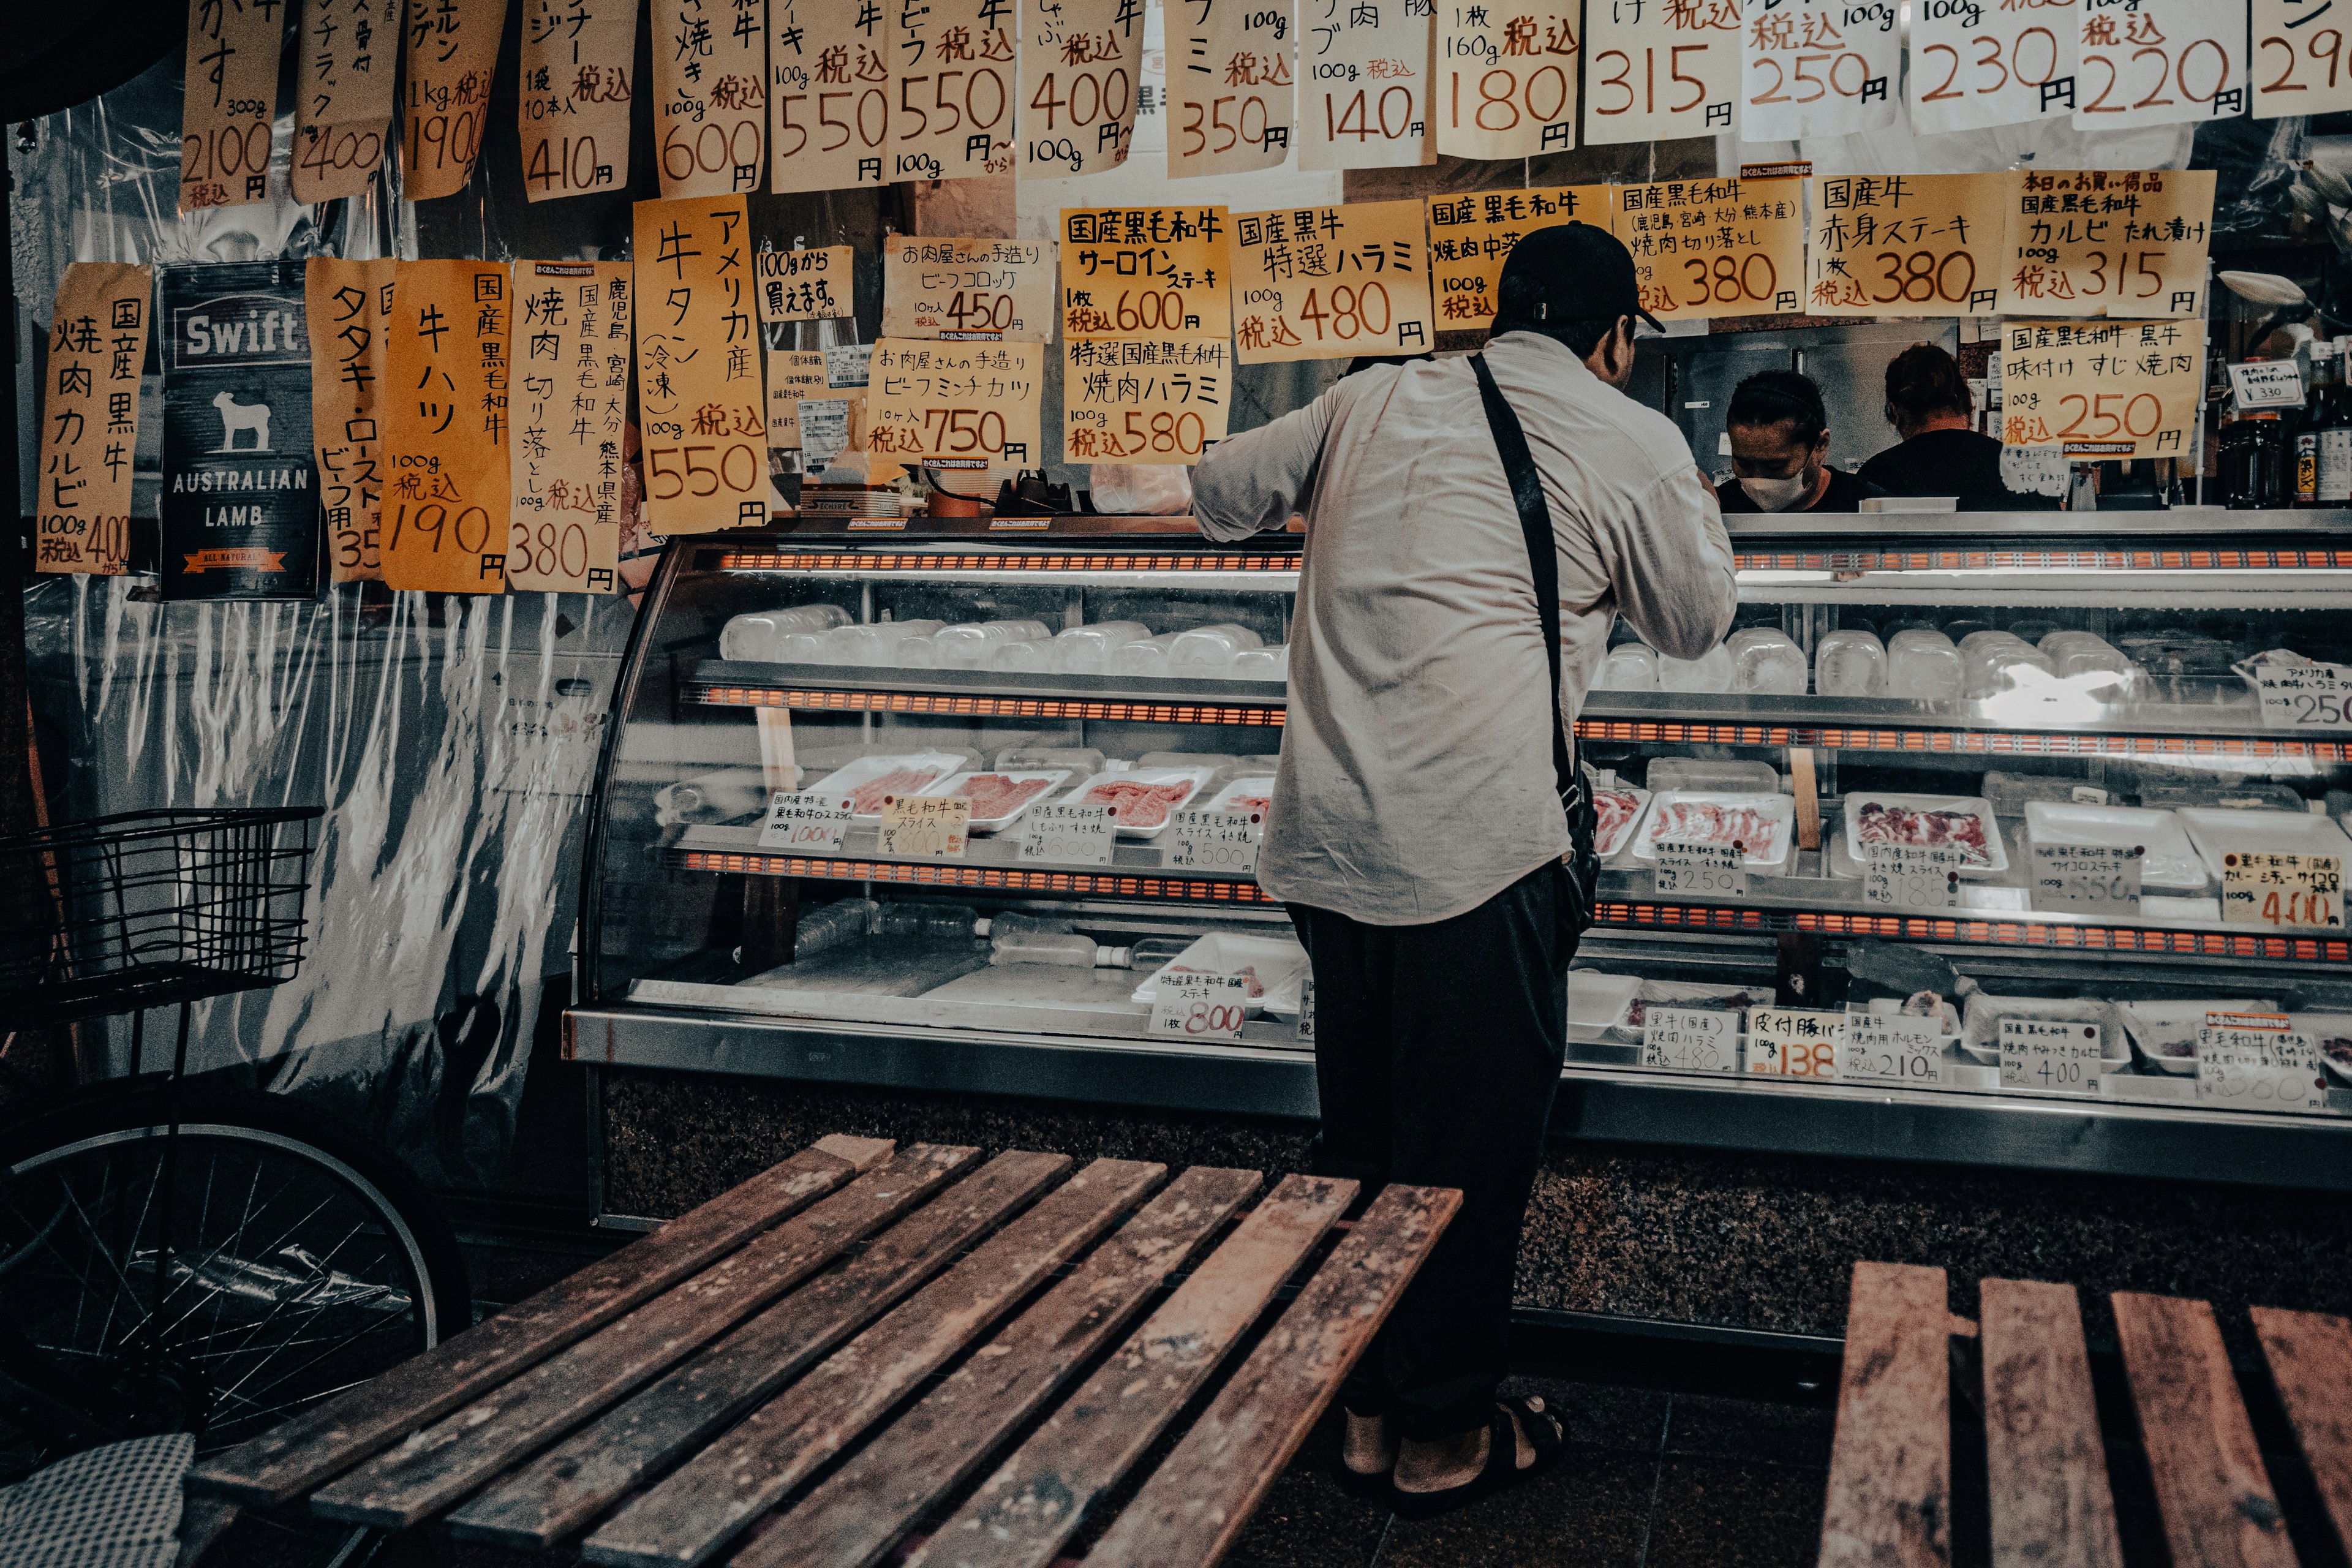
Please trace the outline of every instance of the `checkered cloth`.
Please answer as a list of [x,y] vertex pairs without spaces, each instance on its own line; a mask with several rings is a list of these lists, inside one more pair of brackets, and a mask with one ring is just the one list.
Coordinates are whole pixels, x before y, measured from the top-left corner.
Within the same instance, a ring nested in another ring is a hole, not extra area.
[[177,1553],[183,1478],[192,1463],[194,1439],[189,1434],[169,1434],[111,1444],[80,1453],[44,1468],[14,1488],[0,1489],[0,1568],[170,1568]]

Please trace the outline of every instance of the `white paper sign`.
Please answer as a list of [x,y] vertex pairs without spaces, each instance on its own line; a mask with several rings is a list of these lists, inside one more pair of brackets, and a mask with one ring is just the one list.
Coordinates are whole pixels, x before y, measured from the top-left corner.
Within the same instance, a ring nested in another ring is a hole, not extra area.
[[2048,116],[2065,116],[2074,107],[2080,18],[2075,0],[2032,0],[2023,5],[1995,0],[1917,0],[1913,8],[1908,86],[1914,130],[1922,134],[2028,122]]
[[847,797],[804,792],[774,791],[758,838],[760,848],[820,853],[839,853],[851,821],[852,803]]
[[1944,1080],[1940,1023],[1937,1020],[1903,1015],[1849,1013],[1845,1035],[1836,1056],[1840,1081],[1923,1087],[1938,1086]]
[[2305,731],[2340,730],[2352,726],[2352,667],[2313,662],[2297,664],[2276,663],[2243,666],[2260,699],[2262,721],[2264,728]]
[[1886,128],[1894,123],[1903,57],[1897,0],[1781,0],[1748,6],[1741,38],[1741,138],[1750,142],[1855,134]]
[[1744,900],[1748,895],[1743,853],[1732,845],[1661,840],[1655,844],[1656,866],[1654,874],[1654,892],[1659,896]]
[[1429,0],[1299,0],[1297,98],[1298,168],[1307,171],[1420,165],[1435,160],[1431,126],[1434,4]]
[[1032,807],[1024,818],[1024,834],[1017,856],[1020,860],[1098,866],[1110,865],[1117,837],[1110,806],[1047,802]]
[[1311,972],[1305,980],[1300,1010],[1294,1031],[1296,1039],[1311,1045],[1316,1038],[1315,1008],[1315,985]]
[[2140,914],[2145,847],[2032,842],[2032,879],[2029,889],[2032,906],[2036,911],[2059,911],[2135,917]]
[[1645,1009],[1640,1065],[1646,1068],[1691,1072],[1732,1073],[1738,1071],[1738,1014],[1727,1011],[1654,1006]]
[[2248,0],[2083,0],[2073,14],[2081,28],[2081,60],[2076,81],[2074,123],[2077,130],[2113,130],[2231,117],[2245,114],[2248,101]]
[[2287,1030],[2285,1015],[2209,1014],[2207,1026],[2199,1029],[2197,1099],[2235,1110],[2307,1112],[2326,1110],[2326,1083],[2315,1048],[2309,1037]]
[[2003,445],[1999,458],[2001,481],[2007,489],[2020,493],[2058,497],[2066,494],[2071,470],[2061,445],[2021,446]]
[[2104,1044],[2100,1026],[2074,1021],[2009,1016],[2000,1019],[2000,1087],[2008,1089],[2084,1095],[2096,1094]]
[[1172,841],[1164,863],[1172,869],[1245,875],[1255,871],[1263,824],[1263,813],[1186,808],[1172,812],[1170,831]]
[[1742,7],[1738,0],[1591,0],[1586,8],[1588,69],[1583,99],[1585,142],[1604,144],[1714,135],[1738,129],[1742,73]]
[[848,399],[802,399],[798,405],[799,427],[804,465],[812,472],[821,469],[848,447],[851,423]]
[[2319,18],[2333,12],[2333,0],[2252,0],[2253,118],[2260,119],[2325,114],[2352,110],[2352,69],[2347,67],[2343,13],[2324,23]]
[[1965,851],[1956,847],[1874,843],[1864,846],[1864,902],[1906,911],[1950,908],[1958,900],[1958,872],[1965,863]]
[[2241,411],[2265,408],[2300,408],[2305,402],[2305,391],[2297,362],[2292,359],[2232,363],[2228,366],[2235,404]]
[[827,385],[833,389],[861,388],[869,384],[872,343],[835,345],[824,348]]
[[1237,1039],[1248,1015],[1249,979],[1241,975],[1192,973],[1162,974],[1159,979],[1149,1032],[1152,1037],[1192,1040]]

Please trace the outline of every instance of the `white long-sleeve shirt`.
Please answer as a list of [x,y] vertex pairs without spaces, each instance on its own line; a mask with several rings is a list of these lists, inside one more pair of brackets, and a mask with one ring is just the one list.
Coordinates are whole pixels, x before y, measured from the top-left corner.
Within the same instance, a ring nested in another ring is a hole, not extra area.
[[[1306,516],[1305,561],[1290,637],[1288,703],[1276,784],[1256,877],[1276,896],[1382,926],[1428,923],[1465,912],[1570,847],[1549,741],[1548,668],[1524,536],[1471,366],[1460,358],[1372,368],[1346,377],[1307,408],[1218,444],[1194,472],[1194,510],[1204,536],[1227,542]],[[1538,333],[1508,332],[1484,350],[1500,388],[1519,418],[1544,486],[1557,542],[1563,642],[1561,709],[1572,725],[1620,613],[1661,653],[1696,659],[1725,636],[1737,606],[1731,549],[1714,500],[1675,425],[1600,381],[1566,346]]]

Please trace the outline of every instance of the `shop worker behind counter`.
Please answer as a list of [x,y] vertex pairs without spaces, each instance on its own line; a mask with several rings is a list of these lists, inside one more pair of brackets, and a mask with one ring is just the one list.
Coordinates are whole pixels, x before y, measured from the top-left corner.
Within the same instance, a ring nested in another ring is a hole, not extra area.
[[1832,437],[1820,389],[1809,377],[1792,371],[1766,371],[1748,376],[1735,388],[1726,417],[1735,477],[1715,490],[1725,513],[1801,512],[1857,513],[1862,500],[1885,493],[1878,486],[1828,466]]
[[1571,725],[1620,614],[1663,654],[1695,659],[1717,645],[1736,603],[1731,552],[1710,492],[1672,422],[1626,397],[1639,300],[1627,249],[1601,229],[1571,223],[1533,232],[1517,245],[1501,275],[1494,334],[1482,356],[1532,456],[1526,513],[1548,510],[1563,658],[1555,704],[1527,531],[1498,441],[1472,358],[1378,364],[1345,377],[1309,406],[1219,444],[1194,473],[1194,507],[1203,534],[1225,542],[1307,517],[1279,770],[1256,879],[1288,905],[1315,974],[1320,1169],[1327,1174],[1462,1189],[1465,1203],[1346,1389],[1345,1462],[1357,1487],[1385,1488],[1405,1513],[1439,1512],[1527,1474],[1559,1452],[1562,1429],[1536,1399],[1499,1404],[1516,1250],[1565,1049],[1566,973],[1588,910],[1561,858],[1572,846],[1553,735],[1556,710]]
[[2053,510],[2057,499],[2012,491],[2004,484],[2000,469],[2001,442],[1974,429],[1973,395],[1954,357],[1941,347],[1922,342],[1905,350],[1888,363],[1885,374],[1886,416],[1903,440],[1868,460],[1859,471],[1859,479],[1897,497],[1956,497],[1958,510]]

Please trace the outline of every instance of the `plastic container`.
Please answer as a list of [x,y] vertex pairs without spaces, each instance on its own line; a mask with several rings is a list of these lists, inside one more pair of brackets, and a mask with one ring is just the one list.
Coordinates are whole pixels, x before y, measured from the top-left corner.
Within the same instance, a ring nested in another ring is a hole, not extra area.
[[1627,844],[1650,798],[1651,791],[1635,787],[1622,786],[1592,791],[1597,824],[1594,849],[1596,857],[1604,860],[1617,854]]
[[985,667],[992,670],[1045,671],[1050,668],[1052,643],[1045,641],[1015,640],[998,644],[989,651]]
[[1940,631],[1918,628],[1898,632],[1887,646],[1886,696],[1929,701],[1951,701],[1959,698],[1963,687],[1961,656],[1956,645]]
[[1669,691],[1718,693],[1730,691],[1734,671],[1733,657],[1727,647],[1720,645],[1698,659],[1687,661],[1659,655],[1659,689]]
[[1168,633],[1124,644],[1113,651],[1107,673],[1125,677],[1158,678],[1166,675],[1168,650],[1179,634]]
[[992,931],[990,962],[992,965],[1037,964],[1091,969],[1096,964],[1097,945],[1091,937],[1073,932],[1056,934],[1032,931],[1019,931],[1007,933]]
[[1107,672],[1113,651],[1127,643],[1149,638],[1152,635],[1148,626],[1133,621],[1115,621],[1067,628],[1053,638],[1050,668],[1059,672],[1098,675]]
[[1641,643],[1623,643],[1609,649],[1593,685],[1595,690],[1655,691],[1660,689],[1661,660],[1655,650]]
[[1218,770],[1203,766],[1186,768],[1137,768],[1099,774],[1083,783],[1069,798],[1070,804],[1111,805],[1118,832],[1121,837],[1147,839],[1157,838],[1169,826],[1174,811],[1185,807]]
[[[1255,983],[1246,1007],[1252,1015],[1261,1010],[1293,1016],[1300,1009],[1308,964],[1306,951],[1295,939],[1211,932],[1201,937],[1156,969],[1132,994],[1133,1002],[1147,1006],[1155,1004],[1160,981],[1170,974],[1190,972],[1244,975]],[[1137,967],[1141,967],[1144,944],[1138,944]]]
[[1744,694],[1802,696],[1808,689],[1808,664],[1803,651],[1794,641],[1775,628],[1749,628],[1735,634],[1726,645],[1733,662],[1732,690]]
[[1169,647],[1165,672],[1171,677],[1216,678],[1230,675],[1235,654],[1263,647],[1263,640],[1255,632],[1235,624],[1220,623],[1180,632]]
[[895,664],[895,653],[908,640],[923,640],[938,629],[940,622],[921,621],[890,622],[843,626],[824,634],[823,641],[827,662],[851,666],[887,668]]
[[902,637],[890,651],[887,662],[892,667],[901,668],[941,668],[937,645],[930,637]]
[[1780,788],[1780,774],[1770,763],[1757,759],[1662,757],[1650,762],[1645,783],[1651,791],[1774,793]]
[[968,827],[974,834],[994,833],[1013,825],[1034,804],[1049,797],[1074,775],[1068,769],[1032,771],[962,771],[922,789],[919,793],[926,795],[964,796],[973,802]]
[[2352,858],[2352,840],[2327,816],[2301,812],[2184,807],[2176,813],[2213,879],[2222,879],[2224,855],[2234,852],[2309,854]]
[[1971,877],[1996,875],[2008,869],[2009,861],[1990,801],[1984,798],[1877,792],[1849,793],[1843,807],[1847,852],[1859,863],[1866,864],[1867,846],[1874,842],[1949,845],[1961,849],[1965,857],[1959,874]]
[[[1963,650],[1962,657],[1966,678],[1966,696],[1972,700],[1982,700],[2032,685],[2054,681],[2056,673],[2053,659],[2030,646],[2013,638],[2011,642],[1980,646],[1975,651]],[[2037,672],[2043,679],[2039,682],[2030,671]]]
[[2170,811],[2031,800],[2022,807],[2028,842],[2140,849],[2142,886],[2202,891],[2207,882],[2205,869],[2179,818]]
[[818,793],[847,795],[853,801],[853,821],[877,822],[885,795],[915,794],[969,765],[969,753],[931,752],[926,752],[877,754],[861,757],[817,783],[814,787]]
[[869,900],[845,899],[802,913],[796,924],[794,938],[794,959],[806,959],[830,948],[842,945],[863,937],[870,928],[881,906]]
[[825,639],[827,634],[797,632],[785,634],[778,639],[774,661],[791,664],[822,664],[833,662]]
[[1091,777],[1104,770],[1105,757],[1099,749],[1089,747],[1061,747],[1024,744],[1002,748],[993,759],[993,767],[1000,772],[1036,771],[1066,769],[1079,775]]
[[730,660],[776,661],[776,640],[790,632],[819,634],[850,621],[847,612],[833,605],[814,605],[733,616],[722,628],[719,641],[719,658]]
[[1288,645],[1274,645],[1270,647],[1243,649],[1234,654],[1231,676],[1235,679],[1280,681],[1287,679]]
[[1784,794],[1665,791],[1654,795],[1634,840],[1633,855],[1639,859],[1654,860],[1658,840],[1738,843],[1743,847],[1743,864],[1748,870],[1773,872],[1788,861],[1794,837],[1795,801]]
[[1999,646],[2031,646],[2014,633],[1999,628],[1987,628],[1969,633],[1959,639],[1957,645],[1964,657],[1990,647]]
[[1817,646],[1814,660],[1814,685],[1817,694],[1826,697],[1878,697],[1885,693],[1887,658],[1885,647],[1875,635],[1866,630],[1841,629],[1824,634]]

